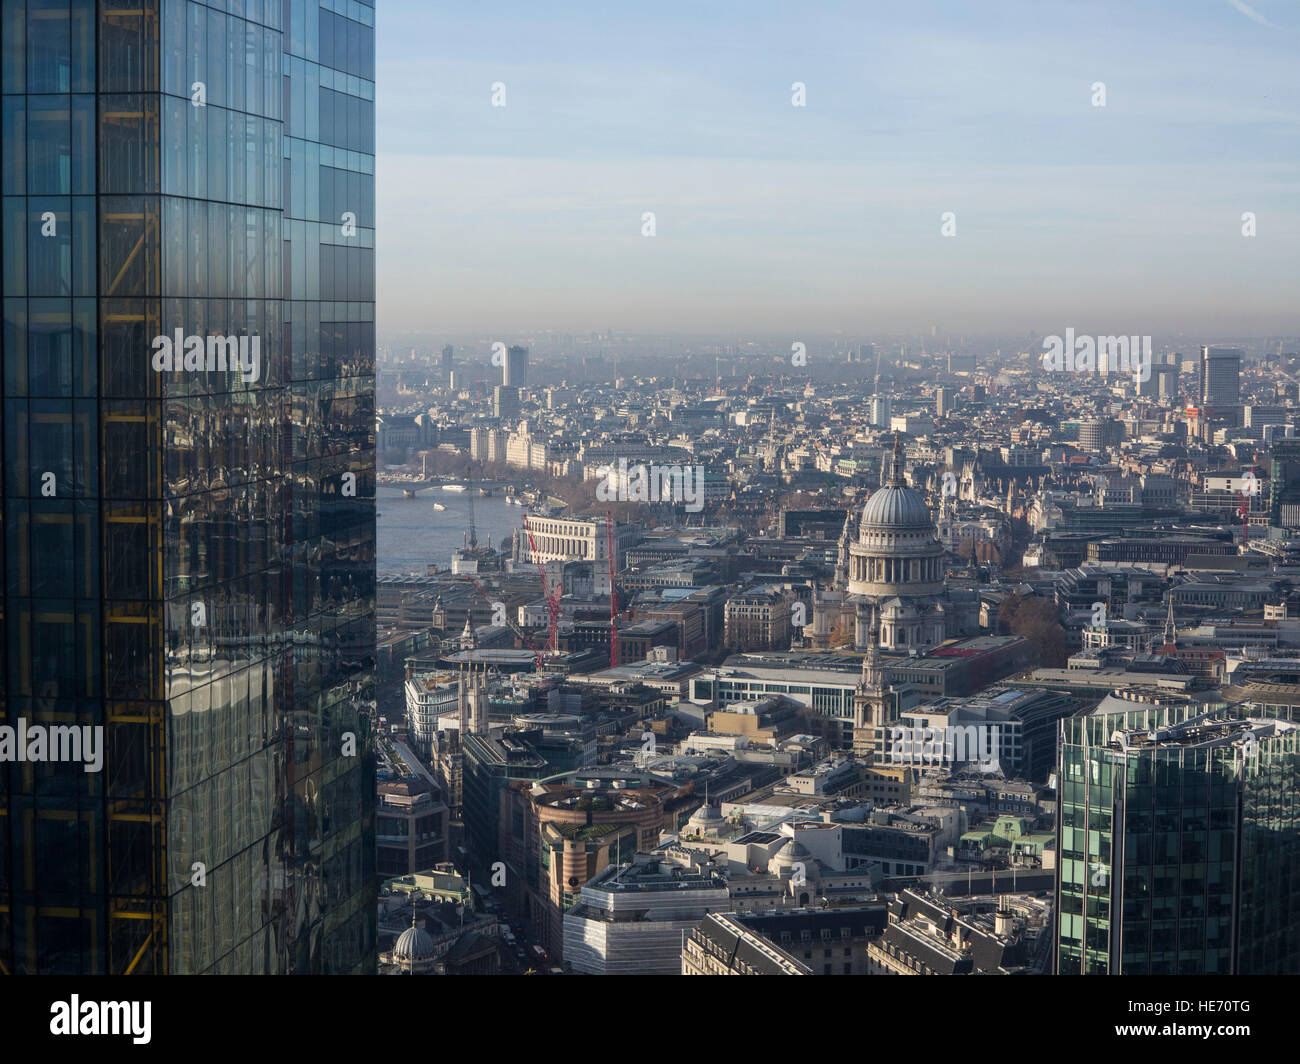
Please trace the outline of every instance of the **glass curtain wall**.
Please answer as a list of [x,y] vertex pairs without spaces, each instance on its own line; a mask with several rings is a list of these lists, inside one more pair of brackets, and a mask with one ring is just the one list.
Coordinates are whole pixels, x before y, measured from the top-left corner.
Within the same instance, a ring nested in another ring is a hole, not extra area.
[[348,0],[61,0],[3,0],[0,35],[3,64],[3,434],[3,725],[102,728],[102,767],[34,761],[0,763],[0,970],[11,972],[352,972],[374,967],[373,769],[368,728],[374,649],[373,356],[373,7]]

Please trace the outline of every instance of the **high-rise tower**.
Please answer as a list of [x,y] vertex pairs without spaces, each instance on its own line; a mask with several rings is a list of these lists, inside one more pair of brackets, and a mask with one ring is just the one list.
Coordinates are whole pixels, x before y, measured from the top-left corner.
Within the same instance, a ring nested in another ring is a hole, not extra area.
[[1245,354],[1241,349],[1220,347],[1203,346],[1201,353],[1199,392],[1200,406],[1211,408],[1232,406],[1240,402],[1240,369]]
[[1056,974],[1284,974],[1300,972],[1300,934],[1293,916],[1300,906],[1300,731],[1293,722],[1219,710],[1193,717],[1199,707],[1142,703],[1110,696],[1092,714],[1060,722]]
[[503,370],[503,377],[502,384],[508,387],[516,389],[527,386],[528,380],[529,356],[529,349],[521,346],[512,346],[508,349]]
[[9,729],[76,725],[102,737],[102,765],[0,760],[0,971],[32,973],[363,972],[374,969],[374,772],[368,730],[374,662],[374,7],[366,1],[174,0],[6,3],[3,21],[3,401],[4,670],[0,724]]
[[1277,539],[1291,538],[1300,528],[1300,438],[1281,438],[1274,441],[1270,449],[1271,462],[1269,487],[1270,515],[1270,537]]

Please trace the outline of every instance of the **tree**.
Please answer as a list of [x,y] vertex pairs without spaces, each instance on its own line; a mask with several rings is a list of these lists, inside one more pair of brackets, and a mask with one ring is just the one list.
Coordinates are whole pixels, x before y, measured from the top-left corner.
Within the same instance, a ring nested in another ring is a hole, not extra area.
[[1028,596],[1012,594],[1002,600],[998,608],[998,628],[1001,633],[1011,633],[1011,626],[1021,605]]
[[1010,634],[1024,637],[1034,645],[1038,653],[1040,664],[1046,667],[1059,667],[1066,664],[1067,657],[1064,628],[1059,623],[1057,609],[1054,603],[1047,599],[1032,595],[1016,595],[1005,601],[998,615]]

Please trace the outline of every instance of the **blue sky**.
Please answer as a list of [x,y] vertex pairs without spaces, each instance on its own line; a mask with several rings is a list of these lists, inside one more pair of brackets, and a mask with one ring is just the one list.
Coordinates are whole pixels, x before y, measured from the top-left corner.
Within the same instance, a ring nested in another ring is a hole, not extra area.
[[[1237,334],[1299,332],[1300,178],[1300,5],[1291,0],[1182,0],[1178,2],[782,3],[429,4],[426,0],[382,0],[377,9],[380,331],[529,333],[536,330],[746,333],[1060,330]],[[956,236],[939,235],[944,211],[956,214]],[[1256,214],[1257,237],[1240,235],[1245,211]],[[505,83],[506,107],[490,105],[494,82]],[[806,84],[806,107],[790,104],[795,81]],[[656,236],[640,235],[645,211],[655,212]],[[1092,84],[1105,83],[1106,107],[1092,106]]]

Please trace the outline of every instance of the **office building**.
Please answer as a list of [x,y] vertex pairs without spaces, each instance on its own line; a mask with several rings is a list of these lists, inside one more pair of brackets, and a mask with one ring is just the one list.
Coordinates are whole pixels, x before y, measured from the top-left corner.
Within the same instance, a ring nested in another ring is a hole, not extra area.
[[1157,386],[1157,397],[1162,400],[1176,399],[1179,393],[1179,372],[1176,366],[1157,367],[1152,370]]
[[620,974],[679,975],[683,935],[694,929],[706,914],[731,908],[725,875],[713,868],[686,868],[665,864],[656,856],[637,855],[631,863],[608,867],[581,888],[578,902],[563,915],[564,960],[573,971],[593,975]]
[[1050,930],[1047,902],[1028,895],[1003,896],[996,899],[954,899],[932,895],[916,889],[906,889],[889,902],[888,924],[881,935],[866,947],[870,974],[913,975],[1043,975]]
[[1154,400],[1167,393],[1168,385],[1162,382],[1162,371],[1156,363],[1152,362],[1143,380],[1141,370],[1132,370],[1131,374],[1134,381],[1136,394],[1140,397]]
[[989,745],[996,747],[998,760],[1006,776],[1043,782],[1055,768],[1057,721],[1078,709],[1076,701],[1051,691],[1018,689],[1011,687],[994,687],[975,695],[962,698],[940,698],[929,701],[913,711],[902,713],[899,723],[916,727],[934,727],[945,735],[945,757],[951,761],[953,746],[960,757],[959,733],[974,726],[993,732],[997,740]]
[[508,349],[503,370],[503,378],[502,383],[517,390],[528,385],[529,349],[521,346],[512,346]]
[[[1036,662],[1036,652],[1028,641],[1019,637],[982,636],[948,641],[929,655],[880,657],[874,662],[858,654],[805,652],[737,654],[691,678],[690,701],[699,704],[711,703],[730,712],[733,703],[751,702],[778,694],[823,718],[830,743],[842,749],[853,748],[853,729],[867,726],[865,711],[874,702],[857,697],[863,692],[887,694],[886,685],[896,693],[906,685],[914,705],[928,699],[965,696],[1027,668]],[[869,681],[860,692],[860,681]]]
[[476,864],[488,864],[497,847],[502,826],[503,792],[516,780],[532,781],[579,768],[585,763],[587,751],[582,741],[564,736],[549,742],[540,728],[506,727],[493,734],[485,727],[481,730],[457,731],[462,773],[462,810],[468,849]]
[[952,388],[942,387],[936,390],[935,412],[938,417],[945,417],[955,409],[955,393]]
[[1177,975],[1294,974],[1300,968],[1300,786],[1300,731],[1294,723],[1265,717],[1242,718],[1225,709],[1197,714],[1196,703],[1162,705],[1111,695],[1090,715],[1062,720],[1059,783],[1056,974]]
[[508,421],[515,419],[519,416],[520,408],[519,388],[497,384],[494,388],[493,399],[493,416],[498,419]]
[[548,469],[550,461],[550,450],[544,438],[532,436],[525,421],[519,432],[507,434],[504,457],[507,465],[513,468],[537,470],[544,472]]
[[454,346],[449,344],[443,347],[441,351],[440,362],[440,368],[443,373],[449,374],[454,366]]
[[1240,370],[1245,351],[1235,348],[1203,346],[1201,351],[1199,386],[1199,400],[1202,407],[1210,408],[1234,406],[1240,402]]
[[1078,443],[1081,450],[1094,453],[1100,453],[1119,443],[1123,436],[1123,427],[1119,422],[1111,420],[1088,420],[1080,423],[1078,434]]
[[364,973],[375,970],[374,769],[367,724],[375,655],[373,5],[306,2],[202,5],[184,0],[130,4],[27,3],[4,8],[3,347],[7,671],[0,716],[7,727],[79,725],[102,737],[98,772],[77,763],[0,762],[0,972],[61,974]]
[[740,922],[735,914],[714,913],[709,915],[683,939],[681,951],[681,975],[813,975],[813,971],[801,961]]
[[[514,559],[521,563],[528,563],[578,560],[598,563],[594,574],[598,587],[596,594],[608,594],[608,549],[609,535],[606,516],[591,519],[530,517],[527,521],[527,534],[514,537]],[[641,540],[641,527],[636,524],[622,524],[615,521],[613,531],[615,572],[621,572],[625,566],[627,551]]]
[[729,598],[724,609],[724,647],[741,651],[762,650],[784,650],[789,649],[792,631],[791,623],[792,611],[799,599],[793,591],[778,585],[766,585],[747,589]]
[[1270,536],[1274,538],[1289,538],[1289,534],[1300,530],[1300,438],[1287,437],[1274,440],[1271,450],[1270,489]]
[[500,791],[501,813],[497,856],[507,865],[506,900],[511,917],[526,924],[554,959],[563,957],[565,946],[564,915],[580,901],[582,887],[608,867],[631,862],[638,852],[648,853],[657,846],[665,819],[664,803],[672,791],[662,787],[617,788],[549,783],[528,784],[515,782]]
[[494,463],[507,462],[509,442],[512,434],[500,429],[474,428],[469,431],[471,457],[479,462]]
[[448,855],[448,808],[435,787],[424,779],[410,777],[399,780],[379,783],[377,787],[378,806],[376,818],[376,872],[384,876],[399,876],[427,870],[446,860]]
[[1244,407],[1244,417],[1243,422],[1246,427],[1261,430],[1266,426],[1275,425],[1284,425],[1288,421],[1289,411],[1285,407],[1273,405],[1262,405],[1252,404]]
[[890,397],[877,395],[872,397],[870,401],[870,419],[872,426],[889,429],[892,419],[892,405]]
[[878,939],[887,922],[889,912],[883,902],[864,905],[837,905],[832,908],[768,909],[727,914],[729,919],[762,937],[806,966],[816,975],[853,975],[868,974],[872,971],[868,951],[870,944]]
[[[405,681],[405,697],[409,742],[418,756],[428,759],[432,755],[438,740],[438,733],[446,727],[451,716],[459,711],[472,694],[477,699],[482,686],[477,677],[471,679],[463,673],[441,672],[413,676]],[[475,719],[472,712],[469,723]]]

